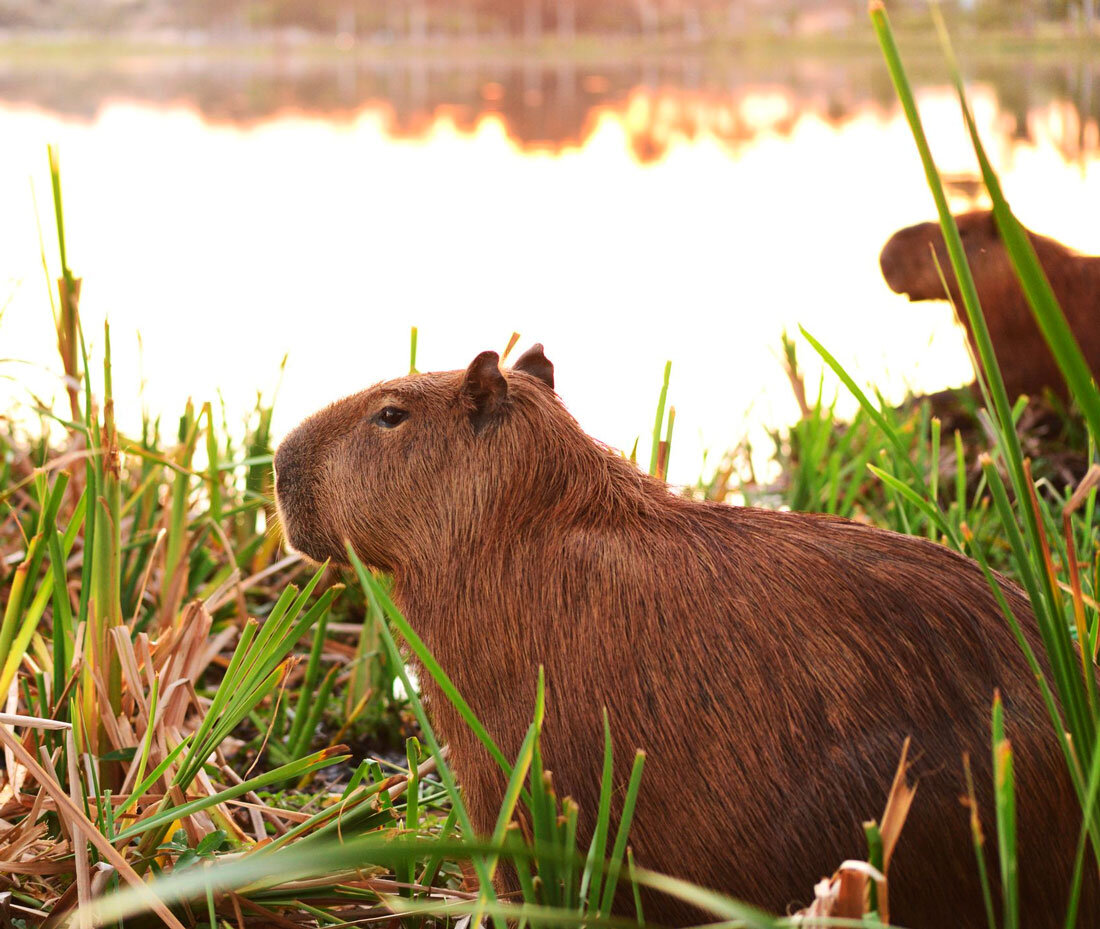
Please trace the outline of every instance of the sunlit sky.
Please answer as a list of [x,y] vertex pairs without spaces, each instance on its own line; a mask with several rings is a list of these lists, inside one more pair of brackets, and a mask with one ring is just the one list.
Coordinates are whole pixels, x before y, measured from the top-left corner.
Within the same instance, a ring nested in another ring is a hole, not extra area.
[[[679,483],[695,480],[706,448],[714,458],[749,432],[765,452],[762,427],[790,422],[797,411],[778,359],[781,331],[804,325],[864,382],[876,383],[891,396],[961,384],[972,378],[963,338],[946,304],[911,304],[889,292],[877,269],[878,249],[897,227],[931,218],[935,212],[902,117],[868,109],[833,127],[814,114],[797,114],[781,89],[765,88],[739,96],[737,116],[760,130],[734,147],[720,138],[729,110],[640,90],[621,107],[599,110],[584,144],[558,153],[523,153],[492,115],[464,134],[443,114],[422,139],[389,138],[385,107],[368,107],[350,122],[287,114],[247,127],[208,124],[190,108],[109,103],[93,121],[74,121],[32,108],[0,106],[0,307],[0,355],[58,369],[31,191],[37,194],[52,276],[57,272],[44,147],[60,145],[70,265],[84,280],[81,308],[87,334],[98,351],[104,317],[110,317],[120,418],[125,428],[138,423],[141,402],[173,423],[187,397],[208,401],[220,387],[234,417],[275,384],[280,359],[290,352],[274,425],[279,435],[323,403],[407,370],[409,327],[420,327],[419,368],[460,368],[485,347],[502,350],[513,330],[546,345],[563,399],[590,433],[621,448],[647,441],[664,361],[673,360],[670,400],[678,409],[670,476]],[[991,92],[973,88],[974,109],[1011,201],[1025,224],[1083,251],[1100,252],[1100,172],[1095,159],[1068,164],[1056,145],[1065,112],[1056,107],[1033,114],[1034,145],[1011,144],[997,119]],[[923,93],[920,108],[942,170],[971,173],[974,164],[953,97],[946,90]],[[62,395],[46,371],[3,363],[0,410],[26,398],[26,390]],[[668,142],[655,163],[638,163],[629,142],[645,127]],[[140,330],[144,349],[144,399],[135,338]],[[820,369],[804,342],[800,353],[813,378]],[[690,104],[694,139],[681,127]]]

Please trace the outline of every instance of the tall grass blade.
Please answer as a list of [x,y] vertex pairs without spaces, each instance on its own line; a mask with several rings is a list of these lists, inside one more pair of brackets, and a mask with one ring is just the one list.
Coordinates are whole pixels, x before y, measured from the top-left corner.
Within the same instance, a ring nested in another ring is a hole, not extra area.
[[964,119],[981,172],[984,184],[992,202],[993,213],[1001,239],[1041,331],[1094,436],[1100,436],[1100,395],[1088,364],[1072,332],[1027,234],[1012,212],[983,146],[968,102],[953,48],[938,7],[932,6],[933,17],[949,67]]
[[671,369],[671,361],[667,361],[665,366],[663,376],[662,385],[659,395],[652,436],[651,454],[648,473],[655,476],[658,472],[658,465],[662,433],[665,420],[665,412]]
[[994,791],[997,832],[1003,906],[1004,929],[1019,929],[1019,894],[1017,874],[1016,802],[1013,754],[1005,733],[1002,701],[998,692],[994,698],[992,715]]

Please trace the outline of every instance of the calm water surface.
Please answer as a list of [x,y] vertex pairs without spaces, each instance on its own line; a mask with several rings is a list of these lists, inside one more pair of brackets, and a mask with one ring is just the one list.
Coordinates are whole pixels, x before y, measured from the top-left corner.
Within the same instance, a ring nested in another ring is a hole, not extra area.
[[[420,327],[420,369],[461,367],[485,347],[502,350],[513,330],[546,344],[564,400],[592,434],[626,449],[650,427],[662,366],[673,361],[671,400],[678,409],[671,477],[691,482],[708,448],[713,459],[748,433],[766,453],[763,428],[791,421],[797,410],[778,360],[780,333],[804,325],[863,381],[877,383],[889,396],[965,383],[971,376],[963,338],[945,304],[910,304],[890,292],[878,274],[877,251],[895,228],[934,215],[911,140],[878,64],[811,63],[741,70],[736,65],[513,68],[415,63],[382,67],[151,60],[104,65],[0,67],[0,355],[56,368],[32,186],[50,244],[45,143],[60,144],[70,264],[84,279],[82,312],[97,348],[104,316],[111,320],[120,418],[133,426],[143,403],[172,423],[188,395],[202,402],[223,393],[232,417],[251,406],[257,389],[274,387],[281,356],[290,352],[275,424],[279,432],[330,400],[407,369],[409,327]],[[1009,63],[976,73],[971,102],[1011,200],[1025,223],[1084,251],[1100,252],[1100,170],[1092,66]],[[933,75],[922,81],[920,105],[941,169],[957,176],[955,207],[981,205],[964,180],[975,168],[951,94]],[[27,396],[61,394],[47,371],[3,363],[0,410]],[[819,369],[806,345],[801,354],[813,377]]]

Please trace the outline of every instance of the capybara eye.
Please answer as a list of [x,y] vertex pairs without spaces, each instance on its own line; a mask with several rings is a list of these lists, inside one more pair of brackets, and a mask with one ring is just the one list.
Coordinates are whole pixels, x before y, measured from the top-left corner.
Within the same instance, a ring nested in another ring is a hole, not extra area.
[[408,411],[392,406],[387,406],[374,416],[374,422],[378,425],[384,428],[393,428],[399,425],[407,419],[408,415]]

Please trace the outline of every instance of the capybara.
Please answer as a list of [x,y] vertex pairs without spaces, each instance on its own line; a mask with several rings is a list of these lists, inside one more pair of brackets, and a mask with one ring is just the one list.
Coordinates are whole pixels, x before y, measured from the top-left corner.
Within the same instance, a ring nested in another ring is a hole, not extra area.
[[[955,217],[1006,388],[1012,400],[1021,394],[1040,397],[1047,388],[1064,399],[1069,395],[1067,386],[1033,316],[990,211],[974,211]],[[1080,255],[1053,239],[1028,231],[1028,236],[1077,341],[1095,377],[1100,378],[1100,257]],[[895,292],[908,295],[911,301],[942,300],[947,298],[931,254],[931,245],[949,286],[957,317],[965,328],[974,359],[979,355],[938,222],[927,222],[900,229],[887,242],[880,255],[880,266],[885,280]]]
[[[963,755],[970,754],[986,829],[992,831],[990,709],[995,687],[1002,691],[1017,768],[1022,923],[1030,928],[1061,926],[1081,814],[1040,693],[977,565],[939,544],[824,516],[694,502],[587,435],[556,397],[552,366],[537,344],[504,373],[495,352],[480,353],[466,370],[413,375],[379,384],[314,414],[284,439],[276,454],[276,490],[288,543],[311,558],[346,563],[345,538],[365,563],[392,572],[395,600],[505,752],[514,758],[528,725],[538,668],[544,665],[549,698],[542,744],[558,790],[578,801],[583,817],[595,815],[602,750],[601,708],[609,708],[623,788],[630,752],[641,746],[648,757],[631,836],[638,864],[693,881],[779,912],[810,901],[813,884],[847,859],[866,854],[861,822],[880,814],[906,736],[912,737],[917,794],[891,869],[891,915],[900,925],[932,929],[986,925],[963,793]],[[426,673],[420,678],[435,726],[447,742],[477,830],[492,832],[505,784],[497,767]],[[681,925],[700,915],[675,899],[650,896],[646,920]],[[1042,653],[1028,601],[1006,581],[1004,594],[1036,650]],[[1100,916],[1090,895],[1080,925],[1096,925]]]

